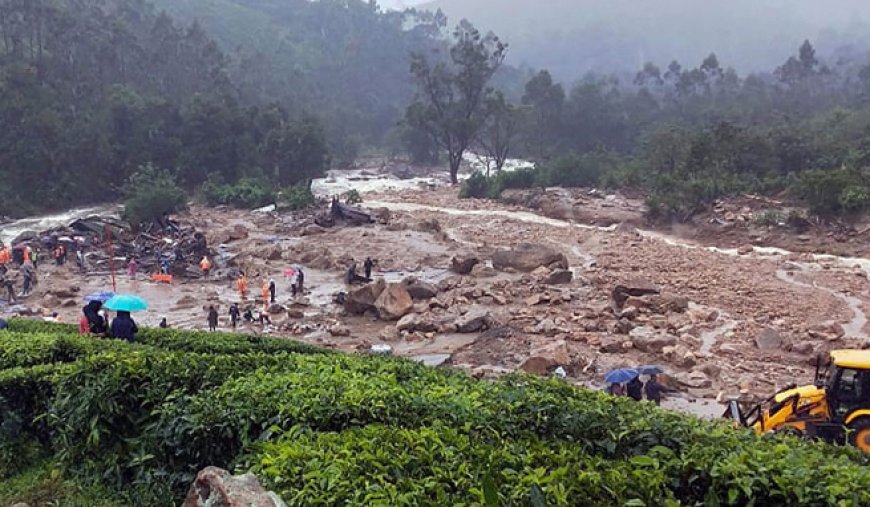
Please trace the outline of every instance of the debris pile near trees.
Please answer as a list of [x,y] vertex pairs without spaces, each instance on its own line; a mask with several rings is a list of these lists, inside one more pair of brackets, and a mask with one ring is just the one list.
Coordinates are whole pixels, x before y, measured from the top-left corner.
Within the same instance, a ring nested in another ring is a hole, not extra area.
[[[170,273],[179,276],[199,276],[198,263],[203,256],[213,256],[204,234],[191,225],[174,221],[166,217],[135,230],[127,223],[115,217],[94,215],[72,221],[68,225],[39,232],[27,231],[19,235],[12,243],[16,247],[27,245],[52,253],[60,244],[66,248],[70,262],[74,262],[76,251],[81,250],[87,271],[104,271],[110,268],[110,253],[118,263],[135,257],[140,270],[147,272],[158,272],[162,262],[168,262]],[[116,265],[116,270],[123,267]]]

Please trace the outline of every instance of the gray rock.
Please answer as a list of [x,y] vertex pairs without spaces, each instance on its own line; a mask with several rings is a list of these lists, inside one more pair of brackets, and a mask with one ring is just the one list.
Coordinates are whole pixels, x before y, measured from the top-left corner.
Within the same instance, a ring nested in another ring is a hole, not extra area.
[[545,266],[557,269],[568,269],[568,264],[567,259],[563,254],[559,253],[549,246],[538,244],[522,243],[509,250],[499,250],[494,253],[492,258],[493,266],[497,270],[513,269],[523,272],[533,272],[537,267]]
[[470,274],[472,270],[480,261],[477,257],[457,257],[452,257],[451,264],[451,268],[454,272],[458,274],[465,275]]
[[187,494],[182,507],[286,507],[285,503],[275,494],[264,489],[254,475],[250,473],[239,476],[233,476],[225,470],[215,467],[207,467],[198,473]]
[[480,308],[472,307],[467,313],[456,319],[455,324],[458,332],[463,333],[472,333],[485,330],[492,326],[493,320],[491,314],[484,308]]
[[350,292],[347,296],[345,304],[345,309],[348,313],[360,315],[364,314],[369,311],[375,311],[375,303],[386,287],[386,283],[381,278],[377,281],[366,285]]
[[761,350],[771,351],[772,350],[778,350],[782,348],[783,342],[782,336],[774,329],[766,327],[759,334],[755,339],[756,346]]
[[384,320],[398,320],[413,310],[413,300],[408,292],[403,285],[397,284],[388,284],[375,301],[374,305],[379,317]]
[[573,280],[573,272],[569,270],[565,269],[557,269],[545,277],[542,281],[544,284],[551,285],[558,285],[571,283]]
[[438,288],[433,284],[420,280],[414,280],[404,286],[412,298],[413,300],[427,300],[436,296],[438,292]]
[[629,336],[632,343],[635,348],[644,352],[651,353],[661,353],[663,348],[676,345],[677,341],[676,337],[657,330],[649,326],[641,326],[633,329],[629,332]]

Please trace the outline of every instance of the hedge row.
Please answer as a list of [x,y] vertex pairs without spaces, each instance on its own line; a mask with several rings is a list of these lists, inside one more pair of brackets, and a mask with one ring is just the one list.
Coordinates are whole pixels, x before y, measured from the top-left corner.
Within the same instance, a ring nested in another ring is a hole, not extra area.
[[[446,504],[619,505],[870,505],[870,470],[867,457],[853,449],[800,441],[789,437],[763,438],[723,423],[706,422],[595,392],[577,389],[563,382],[515,375],[493,382],[481,382],[461,373],[437,370],[404,360],[315,353],[321,351],[278,339],[168,331],[142,333],[146,346],[76,337],[48,337],[42,324],[19,324],[0,342],[1,356],[17,367],[0,370],[0,396],[5,402],[3,426],[16,419],[26,439],[2,442],[0,453],[26,452],[29,444],[40,444],[81,478],[148,495],[136,501],[154,505],[175,505],[195,472],[207,464],[257,472],[268,485],[282,493],[290,505],[442,505]],[[32,337],[54,353],[20,342]],[[74,354],[58,354],[73,345]]]

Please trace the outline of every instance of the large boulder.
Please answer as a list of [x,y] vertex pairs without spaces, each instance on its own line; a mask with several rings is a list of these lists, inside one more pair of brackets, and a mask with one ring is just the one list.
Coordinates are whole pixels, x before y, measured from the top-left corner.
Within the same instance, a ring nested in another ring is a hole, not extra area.
[[772,328],[766,327],[755,337],[755,343],[758,349],[767,351],[780,350],[783,344],[783,339],[779,332]]
[[265,490],[254,475],[250,473],[239,476],[233,476],[225,470],[215,467],[208,467],[200,471],[188,492],[182,507],[285,507],[285,503],[274,493]]
[[480,261],[478,258],[472,256],[466,257],[460,257],[456,256],[451,259],[451,270],[460,275],[468,275],[472,270]]
[[661,353],[664,348],[676,345],[677,341],[676,337],[659,331],[650,326],[642,326],[634,328],[630,331],[629,336],[634,347],[639,350],[649,353]]
[[409,332],[424,332],[424,333],[437,331],[438,325],[429,318],[428,318],[416,313],[410,313],[399,319],[396,325],[397,330]]
[[661,293],[659,287],[649,281],[641,279],[629,280],[624,284],[617,285],[613,290],[611,294],[612,299],[617,308],[621,309],[628,299],[631,297],[639,298],[648,295]]
[[375,304],[379,297],[386,287],[386,283],[381,279],[377,281],[366,285],[351,291],[346,298],[344,307],[347,312],[353,314],[361,315],[367,312],[376,310]]
[[479,307],[472,307],[463,315],[456,319],[455,324],[457,331],[461,333],[472,333],[482,331],[492,327],[493,321],[491,314],[485,308]]
[[385,289],[381,292],[374,304],[379,317],[384,320],[398,320],[413,310],[414,304],[410,294],[402,284],[394,283],[387,285]]
[[499,250],[494,253],[492,259],[493,267],[499,270],[512,269],[523,272],[531,272],[540,267],[545,266],[557,269],[568,269],[567,257],[548,246],[539,244],[522,243],[509,250]]
[[433,284],[420,280],[413,280],[405,284],[405,288],[414,300],[427,300],[436,296],[438,292],[438,288]]

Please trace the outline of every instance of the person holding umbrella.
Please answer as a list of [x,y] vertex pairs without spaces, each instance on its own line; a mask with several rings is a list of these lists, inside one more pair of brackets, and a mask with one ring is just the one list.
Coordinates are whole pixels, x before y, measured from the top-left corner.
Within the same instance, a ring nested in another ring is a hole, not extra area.
[[607,391],[610,394],[616,396],[625,396],[625,390],[622,384],[637,378],[639,374],[638,374],[637,370],[630,368],[620,368],[611,371],[606,374],[604,378],[605,382],[609,384]]
[[148,304],[144,300],[136,296],[124,295],[116,295],[107,301],[104,306],[107,309],[117,312],[117,315],[112,322],[111,329],[112,336],[117,339],[121,339],[131,342],[135,341],[135,336],[139,329],[129,313],[148,309]]

